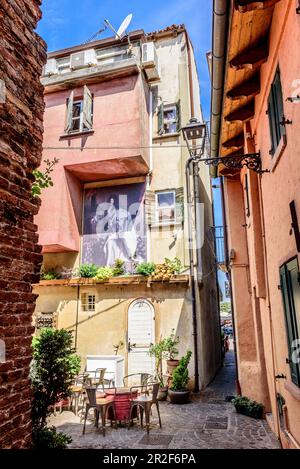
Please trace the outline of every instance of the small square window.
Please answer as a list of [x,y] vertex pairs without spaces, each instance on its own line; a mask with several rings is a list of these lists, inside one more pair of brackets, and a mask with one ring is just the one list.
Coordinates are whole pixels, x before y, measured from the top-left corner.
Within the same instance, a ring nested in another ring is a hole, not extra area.
[[164,132],[165,134],[178,132],[177,131],[177,111],[176,106],[167,106],[169,107],[164,107],[163,118]]
[[163,224],[167,224],[176,221],[176,196],[175,191],[165,191],[156,193],[156,222]]
[[95,310],[95,295],[91,294],[83,293],[81,296],[81,307],[82,311],[87,311],[94,312]]

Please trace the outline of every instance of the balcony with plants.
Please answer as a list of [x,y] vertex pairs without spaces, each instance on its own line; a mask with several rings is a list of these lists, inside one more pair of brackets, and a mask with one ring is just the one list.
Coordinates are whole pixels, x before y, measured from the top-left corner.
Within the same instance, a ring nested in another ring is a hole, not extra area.
[[58,267],[47,270],[44,266],[42,267],[39,285],[44,286],[59,285],[66,286],[78,285],[117,284],[136,284],[147,283],[148,285],[154,282],[183,283],[188,283],[189,276],[183,272],[183,267],[179,258],[175,257],[174,259],[165,258],[163,263],[146,262],[136,263],[131,263],[130,266],[121,259],[117,259],[112,266],[99,266],[95,264],[82,264],[75,270],[62,267]]

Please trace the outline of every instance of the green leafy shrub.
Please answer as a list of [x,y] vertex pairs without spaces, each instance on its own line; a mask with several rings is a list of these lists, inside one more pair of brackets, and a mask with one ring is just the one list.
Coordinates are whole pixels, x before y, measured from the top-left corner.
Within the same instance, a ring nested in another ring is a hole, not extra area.
[[172,331],[170,335],[164,339],[164,357],[168,360],[174,360],[178,353],[177,344],[178,346],[180,339],[178,338],[180,337],[175,335],[174,329],[172,329]]
[[237,412],[241,414],[246,415],[253,418],[259,419],[263,418],[263,411],[264,407],[263,404],[257,402],[249,399],[249,398],[242,396],[236,396],[231,402],[233,403]]
[[45,269],[43,268],[42,267],[40,276],[41,280],[52,280],[59,279],[60,277],[60,275],[53,269],[51,269],[47,271],[43,270]]
[[104,281],[110,279],[112,276],[113,278],[113,270],[111,267],[105,266],[107,267],[99,267],[94,277],[98,280]]
[[94,278],[96,275],[99,268],[98,266],[92,263],[93,264],[81,264],[79,268],[78,269],[78,275],[82,278]]
[[146,276],[151,276],[154,272],[156,268],[156,267],[155,263],[151,262],[143,262],[137,265],[136,272],[141,275]]
[[57,432],[56,428],[54,427],[49,428],[45,427],[35,427],[33,430],[32,437],[33,449],[41,450],[48,449],[66,449],[68,444],[72,443],[72,438],[69,436],[61,432]]
[[40,196],[41,194],[42,189],[46,188],[51,187],[53,186],[53,182],[51,177],[50,175],[53,170],[54,170],[54,166],[60,161],[56,158],[55,158],[51,161],[48,159],[43,161],[46,163],[46,167],[44,171],[38,170],[39,169],[33,170],[33,175],[35,179],[35,180],[32,185],[31,192],[34,197]]
[[164,387],[164,382],[162,370],[162,360],[165,352],[167,351],[166,346],[166,339],[161,339],[158,343],[154,344],[151,345],[149,349],[149,355],[155,357],[155,376],[159,383],[161,387]]
[[125,263],[124,261],[120,259],[116,259],[112,267],[113,276],[120,276],[125,274]]
[[186,355],[180,359],[179,364],[175,369],[173,372],[172,381],[172,385],[171,390],[174,391],[185,391],[189,380],[188,365],[189,364],[192,353],[191,351],[187,351]]
[[63,329],[58,330],[47,328],[43,328],[41,332],[40,336],[34,338],[32,343],[33,351],[33,359],[31,363],[30,372],[31,382],[33,393],[32,418],[34,428],[40,428],[45,426],[47,417],[51,414],[51,409],[57,402],[67,399],[71,394],[71,388],[75,376],[79,373],[80,367],[80,357],[76,355],[72,345],[73,341],[71,332]]
[[179,258],[177,257],[176,257],[172,260],[167,258],[166,257],[164,262],[166,266],[168,266],[173,274],[179,274],[182,269],[182,264]]

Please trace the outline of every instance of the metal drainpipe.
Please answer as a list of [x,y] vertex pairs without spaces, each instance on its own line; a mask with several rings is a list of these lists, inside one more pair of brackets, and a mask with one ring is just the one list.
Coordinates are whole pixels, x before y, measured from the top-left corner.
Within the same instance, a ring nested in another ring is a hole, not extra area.
[[199,286],[203,286],[203,267],[201,249],[202,249],[201,228],[201,199],[200,194],[199,171],[199,166],[196,160],[193,165],[193,185],[194,205],[196,236],[195,235],[196,241],[196,249],[197,271],[197,282]]
[[[220,131],[222,111],[224,85],[225,77],[225,69],[227,49],[227,42],[228,22],[230,7],[230,0],[214,0],[213,5],[213,21],[212,42],[213,46],[212,55],[212,84],[211,107],[211,157],[219,157],[219,149]],[[211,167],[210,173],[213,178],[217,177],[217,167]]]
[[192,311],[193,323],[193,331],[194,353],[194,365],[195,385],[194,392],[197,393],[199,392],[199,376],[198,353],[198,342],[197,319],[197,306],[196,299],[195,276],[195,268],[193,246],[193,239],[192,216],[191,203],[190,170],[190,166],[194,164],[193,158],[190,156],[186,163],[185,173],[186,177],[187,202],[188,204],[188,238],[189,258],[190,268],[191,290]]
[[75,334],[75,344],[74,348],[77,350],[78,331],[78,325],[79,307],[80,290],[80,286],[78,284],[77,289],[77,298],[76,313],[76,317]]

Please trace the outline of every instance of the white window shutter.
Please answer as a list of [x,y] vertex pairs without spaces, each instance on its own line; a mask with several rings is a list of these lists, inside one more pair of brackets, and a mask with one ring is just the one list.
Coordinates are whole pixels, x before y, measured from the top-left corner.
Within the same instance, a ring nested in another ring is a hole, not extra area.
[[66,125],[65,123],[65,133],[69,133],[72,128],[72,123],[73,109],[74,95],[74,91],[72,91],[68,99],[67,104]]
[[88,129],[92,129],[92,104],[93,100],[91,92],[87,86],[85,84],[84,88],[84,92],[83,111],[83,125]]

